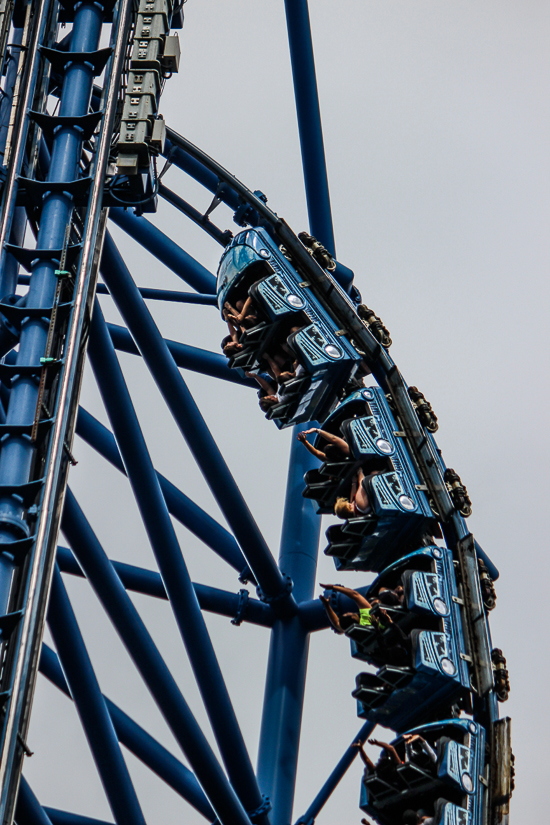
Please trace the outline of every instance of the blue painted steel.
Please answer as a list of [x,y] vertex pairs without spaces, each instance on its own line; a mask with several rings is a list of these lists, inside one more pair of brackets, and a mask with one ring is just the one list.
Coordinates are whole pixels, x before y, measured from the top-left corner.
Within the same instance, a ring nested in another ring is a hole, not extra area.
[[223,316],[226,300],[234,307],[238,299],[252,298],[258,314],[258,322],[239,336],[240,349],[230,356],[229,365],[241,371],[261,372],[264,368],[266,351],[275,348],[280,352],[283,344],[290,345],[301,366],[301,374],[286,383],[278,403],[270,408],[267,414],[280,428],[316,418],[323,420],[335,405],[338,395],[361,361],[361,356],[323,308],[304,280],[265,229],[258,228],[245,231],[235,236],[224,252],[218,270],[217,291],[219,308]]
[[[214,754],[137,611],[70,490],[68,489],[62,523],[62,529],[78,561],[109,616],[180,746],[188,759],[219,818],[223,825],[249,825],[248,817],[227,780]],[[193,592],[187,596],[192,603],[196,600]]]
[[443,715],[453,702],[467,695],[470,689],[470,675],[466,659],[469,658],[458,595],[452,554],[447,548],[432,546],[409,554],[381,573],[366,592],[366,598],[371,602],[377,597],[381,586],[393,590],[400,584],[404,589],[404,605],[384,607],[387,613],[409,638],[411,650],[402,649],[401,659],[392,661],[386,653],[383,640],[393,631],[389,627],[381,636],[371,627],[354,626],[346,632],[351,641],[352,656],[380,668],[376,673],[364,673],[357,676],[357,688],[352,694],[358,701],[358,715],[399,732],[423,721],[429,713],[434,713],[440,708]]
[[[0,154],[4,160],[10,115],[13,97],[14,87],[16,82],[20,55],[20,48],[23,36],[23,29],[17,27],[12,30],[9,49],[10,53],[7,63],[6,78],[0,102]],[[0,276],[1,293],[0,298],[15,292],[17,281],[18,263],[12,254],[5,252]],[[26,215],[24,207],[15,207],[9,238],[10,243],[17,245],[22,245],[26,220]]]
[[301,494],[303,486],[303,476],[316,460],[297,440],[298,428],[294,428],[292,436],[280,548],[279,563],[282,572],[295,580],[294,592],[299,604],[312,597],[315,583],[320,527],[320,520],[316,514],[312,503],[304,499]]
[[43,809],[24,776],[22,776],[20,781],[19,792],[15,815],[15,822],[19,825],[52,825],[52,823],[44,809]]
[[[163,339],[177,366],[206,375],[250,387],[256,387],[255,382],[240,375],[236,371],[229,368],[225,356],[167,339]],[[130,333],[125,327],[109,323],[108,327],[114,346],[118,350],[133,354],[139,355],[140,353]]]
[[[2,292],[0,297],[4,298],[6,296],[15,293],[16,288],[18,281],[18,273],[19,265],[14,255],[4,250],[4,255],[2,268],[0,271],[0,288]],[[17,207],[14,208],[14,213],[9,238],[10,243],[17,246],[22,246],[23,242],[26,225],[26,213],[24,207]]]
[[48,616],[48,621],[67,681],[110,806],[117,825],[145,825],[145,821],[122,754],[114,728],[103,698],[57,565],[54,569]]
[[[276,597],[288,590],[287,585],[249,510],[176,365],[158,329],[136,287],[112,239],[107,234],[103,254],[103,274],[113,298],[178,425],[238,542],[264,594],[268,597]],[[290,595],[286,602],[292,608],[294,601]]]
[[[295,786],[309,644],[309,633],[303,626],[298,616],[278,620],[273,627],[270,644],[258,758],[258,775],[261,789],[273,802],[272,825],[286,825],[291,819]],[[295,581],[295,595],[299,602],[312,598],[315,583],[320,523],[311,503],[303,499],[301,492],[303,474],[311,465],[313,458],[294,437],[292,442],[279,558],[280,570]]]
[[6,77],[3,87],[3,93],[0,100],[0,155],[4,158],[8,133],[9,121],[19,61],[24,30],[20,27],[14,27],[12,31],[10,41],[8,53],[4,62],[3,70],[5,71]]
[[[313,801],[304,814],[296,821],[295,825],[314,825],[315,820],[326,803],[353,762],[358,754],[358,749],[351,744],[347,749]],[[372,732],[375,726],[370,722],[366,722],[352,742],[359,742],[364,743]]]
[[[359,395],[347,400],[324,425],[345,436],[353,453],[345,469],[314,468],[316,461],[293,437],[279,559],[275,563],[177,367],[251,386],[221,355],[163,339],[144,303],[144,298],[213,305],[215,284],[212,274],[151,223],[125,209],[111,208],[113,221],[200,294],[137,288],[109,235],[104,244],[103,267],[105,282],[97,291],[111,296],[129,328],[105,324],[98,304],[92,321],[91,361],[115,435],[82,411],[77,432],[120,471],[128,474],[161,574],[109,560],[69,490],[62,527],[73,550],[58,548],[59,565],[68,573],[87,576],[196,774],[192,773],[100,692],[57,567],[49,619],[67,679],[55,654],[44,647],[40,668],[60,689],[74,697],[118,823],[143,822],[117,739],[206,817],[223,825],[291,825],[310,631],[327,627],[327,617],[314,594],[320,520],[310,499],[318,500],[319,512],[332,512],[335,477],[344,489],[355,464],[381,471],[368,481],[374,513],[329,530],[329,549],[341,569],[382,569],[436,527],[428,496],[435,500],[450,548],[468,532],[442,481],[445,467],[433,437],[424,431],[393,361],[357,313],[358,292],[348,295],[354,273],[339,263],[331,276],[315,263],[289,227],[265,206],[265,195],[253,193],[188,141],[169,130],[164,156],[204,185],[214,196],[234,209],[237,225],[265,227],[236,236],[220,265],[219,302],[235,297],[232,288],[268,258],[276,264],[261,283],[245,284],[274,331],[280,321],[305,314],[317,334],[312,344],[302,328],[290,340],[310,380],[295,387],[295,408],[279,415],[278,425],[325,416],[350,388],[349,380],[362,360],[381,386],[361,393],[361,404],[371,403],[371,409],[344,423]],[[407,602],[398,619],[414,637],[416,656],[411,671],[380,707],[362,708],[370,717],[358,735],[363,742],[377,718],[401,731],[470,687],[466,648],[462,624],[472,616],[459,607],[451,552],[433,546],[392,564],[365,593],[372,597],[380,586],[402,576]],[[438,825],[482,825],[485,789],[478,776],[488,777],[482,727],[467,720],[449,720],[417,729],[439,749],[438,774],[420,776],[410,762],[397,768],[401,783],[388,791],[368,777],[363,787],[362,807],[383,825],[398,821],[405,807],[427,805]],[[237,540],[154,469],[113,348],[142,355]],[[207,610],[272,628],[256,778],[200,610]],[[307,0],[285,0],[310,230],[334,255],[334,238]],[[229,776],[228,780],[124,588],[170,600]],[[75,119],[101,104],[92,94],[93,60],[70,59],[64,64],[59,114],[73,119],[53,134],[51,159],[44,139],[39,149],[39,178],[48,169],[48,181],[68,183],[80,174],[82,136]],[[0,388],[0,419],[16,425],[30,425],[36,409],[38,367],[49,329],[48,312],[23,319],[20,353],[10,352],[4,362],[36,366],[35,375],[22,373]],[[35,449],[28,436],[9,430],[0,447],[0,543],[9,545],[27,535],[24,504],[11,488],[28,481]],[[190,582],[169,512],[247,579],[257,578],[260,601]],[[54,185],[42,198],[37,249],[60,250],[74,209],[71,196]],[[58,47],[78,53],[97,49],[105,16],[102,5],[85,0],[75,5],[73,30]],[[23,779],[16,825],[109,825],[52,808],[51,822]],[[51,308],[57,282],[51,255],[38,256],[30,278],[29,307]],[[358,752],[350,746],[299,823],[311,825]],[[161,194],[222,244],[233,237],[161,184]],[[434,683],[432,666],[422,654],[422,642],[437,636],[446,638],[434,660],[457,664],[457,675]],[[12,198],[1,239],[21,243],[25,211]],[[365,629],[349,630],[355,656],[380,666]],[[6,553],[0,556],[0,616],[7,611],[13,563]],[[3,249],[0,297],[14,290],[18,271],[14,256]],[[499,715],[494,694],[474,701],[474,716],[487,724]],[[5,129],[2,124],[14,79],[14,64],[8,68],[7,94],[0,103],[0,153],[4,149]],[[314,396],[309,384],[326,372],[326,397]],[[471,545],[474,586],[481,548]],[[421,565],[437,550],[444,558],[428,570]],[[16,148],[21,169],[26,125]],[[491,664],[484,649],[485,681],[492,679]],[[361,700],[368,700],[368,680],[360,680]],[[391,393],[399,418],[388,407],[383,393]],[[261,339],[253,356],[261,356],[267,339]],[[308,494],[302,497],[303,474],[307,472]],[[232,366],[250,369],[239,355]],[[332,363],[328,347],[342,351]],[[26,86],[29,93],[36,79],[35,69]]]
[[21,78],[23,85],[19,99],[19,110],[15,119],[12,137],[12,149],[8,160],[6,156],[6,146],[4,142],[7,138],[7,132],[2,136],[3,164],[8,173],[3,186],[1,208],[3,226],[0,230],[0,297],[13,293],[17,268],[14,264],[13,256],[5,251],[4,243],[9,240],[17,243],[22,239],[25,214],[24,209],[15,205],[18,187],[17,178],[23,169],[25,160],[25,145],[28,133],[29,119],[26,115],[26,110],[30,105],[39,80],[39,60],[38,45],[44,43],[44,38],[48,36],[48,28],[51,23],[52,3],[48,0],[39,0],[33,7],[33,23],[29,41],[25,47],[27,57]]
[[109,822],[90,817],[45,806],[44,805],[44,810],[48,817],[52,825],[112,825]]
[[[178,291],[143,288],[139,288],[139,292],[145,300],[160,300],[168,302],[215,306],[217,302],[215,296],[208,294],[177,292]],[[105,284],[98,284],[96,291],[97,294],[109,294]]]
[[[184,303],[211,306],[217,306],[217,301],[215,295],[209,294],[180,292],[171,290],[164,290],[149,288],[139,288],[140,294],[147,300],[160,300],[169,302]],[[31,276],[20,274],[16,277],[18,285],[29,285]],[[105,285],[100,283],[96,287],[96,294],[108,295],[109,291]]]
[[216,174],[210,170],[202,163],[176,144],[171,137],[171,130],[167,128],[167,137],[163,154],[167,158],[176,166],[188,174],[200,183],[213,194],[219,194],[226,203],[236,209],[240,202],[238,194],[226,184],[223,187],[223,192],[220,191],[220,180]]
[[[215,815],[194,774],[107,697],[103,697],[119,741],[149,768],[208,819],[213,820]],[[51,648],[43,643],[39,665],[40,672],[60,690],[72,699],[70,691],[57,656]]]
[[[432,536],[437,527],[428,499],[402,439],[395,436],[397,425],[383,392],[379,387],[373,387],[350,394],[324,424],[328,431],[345,437],[350,447],[350,457],[341,467],[338,476],[332,470],[323,475],[317,471],[314,477],[315,483],[308,488],[306,494],[320,503],[320,512],[331,513],[338,495],[347,497],[357,462],[361,459],[366,478],[373,472],[379,473],[366,481],[372,512],[347,519],[343,524],[331,525],[326,532],[328,543],[325,553],[333,557],[338,570],[381,570],[406,551],[425,534]],[[321,442],[322,436],[317,436],[316,444]]]
[[[170,513],[188,529],[236,570],[240,573],[241,580],[251,579],[252,575],[244,558],[233,536],[161,474],[157,473],[162,492]],[[80,407],[77,420],[76,432],[101,455],[121,472],[126,473],[115,439],[111,432],[84,409]]]
[[285,0],[285,7],[297,113],[309,221],[311,233],[335,256],[335,245],[320,111],[308,6],[307,0]]
[[227,244],[233,235],[229,230],[223,231],[221,230],[211,222],[209,216],[203,214],[198,210],[174,192],[169,189],[161,183],[158,189],[159,195],[201,227],[207,233],[223,246]]
[[437,825],[483,825],[483,811],[486,804],[485,729],[477,723],[466,719],[449,719],[415,727],[409,733],[419,734],[436,750],[438,758],[436,763],[418,765],[418,758],[411,760],[405,758],[404,740],[400,736],[392,742],[404,763],[391,772],[386,771],[379,777],[377,771],[366,769],[362,784],[360,806],[367,813],[374,817],[382,825],[394,825],[406,809],[429,811]]
[[[66,229],[72,212],[72,199],[61,191],[52,191],[44,196],[41,220],[37,243],[38,249],[59,249],[63,247]],[[76,117],[87,113],[93,79],[93,70],[89,63],[76,61],[67,64],[59,111],[62,116]],[[48,181],[71,181],[78,177],[81,141],[81,134],[79,128],[60,128],[54,137]],[[0,485],[18,485],[28,482],[34,447],[26,437],[8,435],[3,442],[0,452]],[[87,52],[97,50],[102,24],[102,6],[91,2],[84,2],[76,9],[70,49],[74,52]],[[38,388],[33,376],[22,374],[13,378],[7,417],[9,423],[29,424],[34,418]],[[48,318],[33,317],[23,320],[17,364],[26,365],[37,365],[44,354],[49,325]],[[48,307],[52,305],[57,282],[54,272],[56,265],[52,260],[38,260],[34,264],[27,302],[28,306]],[[23,520],[25,510],[18,497],[4,495],[0,496],[0,543],[8,543],[26,536],[29,530]],[[0,612],[6,612],[13,563],[3,554],[0,558]]]
[[152,548],[210,720],[225,765],[235,791],[247,811],[255,811],[262,803],[250,760],[192,584],[161,489],[146,446],[100,307],[96,302],[92,320],[89,352],[91,364],[101,393]]
[[[0,454],[0,542],[4,549],[0,561],[0,615],[6,615],[10,600],[25,611],[10,637],[10,654],[5,659],[2,678],[3,684],[10,692],[2,722],[1,794],[2,818],[11,819],[22,755],[16,736],[25,733],[35,677],[34,644],[42,629],[42,619],[50,578],[50,536],[57,528],[56,498],[62,496],[66,460],[63,447],[70,417],[74,378],[82,351],[79,332],[84,319],[81,300],[89,283],[89,269],[78,282],[75,305],[64,350],[66,356],[59,386],[61,396],[69,395],[70,401],[62,406],[54,422],[49,452],[45,462],[29,432],[35,418],[39,388],[37,378],[41,373],[40,359],[45,355],[50,327],[50,314],[58,282],[54,259],[64,245],[73,210],[72,183],[80,172],[82,134],[75,119],[87,112],[95,68],[88,61],[89,50],[96,50],[101,32],[103,16],[102,5],[85,0],[76,8],[71,38],[72,58],[65,63],[60,100],[60,115],[67,119],[52,139],[52,156],[45,182],[33,186],[41,192],[40,224],[37,237],[37,251],[25,310],[37,309],[23,318],[16,372],[13,376],[6,419],[7,426]],[[20,110],[13,134],[20,143],[14,144],[4,187],[0,236],[2,247],[8,238],[10,220],[15,204],[15,175],[21,168],[25,148],[22,142],[28,121],[27,111],[39,61],[37,48],[48,22],[48,3],[33,3],[34,21],[26,54],[25,86],[21,91]],[[17,552],[26,541],[36,521],[27,510],[43,485],[44,491],[39,516],[38,540],[24,567]],[[99,210],[90,209],[91,222],[85,222],[85,255],[89,252],[88,230]],[[44,463],[47,468],[47,479],[37,478]],[[22,575],[13,574],[19,564]],[[103,172],[102,168],[97,180],[99,187]],[[26,182],[21,191],[30,191]]]
[[198,292],[209,294],[215,294],[215,277],[159,229],[144,218],[135,216],[130,210],[126,210],[120,207],[110,209],[110,218],[131,237]]
[[[162,599],[169,600],[159,573],[124,563],[110,560],[125,589]],[[193,582],[193,586],[199,605],[202,610],[233,618],[238,613],[240,602],[240,594],[235,594],[224,590]],[[243,617],[243,621],[270,628],[273,624],[273,613],[271,608],[265,603],[253,598],[247,598],[246,607]],[[58,546],[57,551],[57,562],[61,571],[83,578],[84,574],[69,548]]]

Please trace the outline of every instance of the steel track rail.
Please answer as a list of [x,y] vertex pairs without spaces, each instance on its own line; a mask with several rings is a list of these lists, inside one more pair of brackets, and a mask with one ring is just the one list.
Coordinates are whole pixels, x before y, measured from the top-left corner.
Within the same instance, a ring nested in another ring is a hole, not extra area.
[[336,280],[315,261],[289,226],[254,193],[217,162],[185,138],[167,127],[167,135],[170,142],[183,150],[213,173],[220,182],[228,185],[230,192],[218,186],[218,197],[229,205],[234,207],[236,197],[251,206],[274,230],[288,251],[311,280],[311,284],[324,307],[339,325],[346,329],[363,350],[368,362],[376,377],[392,396],[422,475],[428,485],[440,516],[446,522],[450,522],[454,529],[455,541],[466,536],[468,532],[463,518],[456,512],[443,478],[442,463],[433,443],[420,423],[408,394],[405,381],[387,350],[383,349],[362,320],[358,317],[354,304]]
[[[488,623],[478,609],[482,603],[476,557],[481,556],[494,571],[494,566],[479,548],[475,548],[464,519],[454,506],[444,479],[445,466],[439,450],[420,422],[408,393],[407,384],[387,350],[382,347],[358,315],[354,303],[336,280],[316,262],[286,222],[267,206],[265,202],[217,162],[181,135],[168,127],[167,136],[171,146],[181,150],[212,174],[209,180],[206,175],[193,175],[191,168],[186,170],[234,210],[237,203],[246,203],[257,212],[261,223],[268,224],[306,279],[304,288],[311,288],[327,312],[352,339],[358,350],[363,352],[366,361],[378,383],[391,397],[396,410],[398,422],[404,431],[414,463],[433,503],[434,513],[440,518],[446,541],[459,552],[466,596],[465,607],[474,675],[473,690],[476,697],[476,717],[487,726],[489,734],[498,716],[497,702],[492,691],[494,682],[491,658],[491,644]],[[175,155],[172,147],[165,153],[170,159],[170,151]],[[179,166],[176,155],[173,161]]]
[[[7,168],[6,179],[4,183],[0,208],[0,285],[5,288],[2,275],[7,254],[4,245],[8,240],[15,211],[15,199],[17,191],[17,177],[21,172],[23,166],[26,141],[30,120],[27,113],[34,95],[39,76],[38,70],[41,58],[38,46],[44,38],[45,31],[51,26],[57,3],[52,0],[38,0],[35,8],[33,3],[28,4],[18,69],[18,75],[14,91],[4,158]],[[2,296],[12,290],[3,288]]]
[[[116,111],[117,100],[132,19],[132,0],[120,0],[113,41],[113,53],[108,66],[105,81],[104,115],[98,140],[87,212],[82,241],[82,251],[75,281],[74,304],[68,328],[57,399],[57,413],[51,435],[47,457],[44,490],[40,504],[36,535],[25,579],[22,583],[17,600],[24,608],[24,614],[10,648],[15,651],[11,661],[11,698],[3,723],[3,733],[0,754],[0,815],[2,823],[11,823],[20,776],[23,751],[21,745],[26,735],[36,680],[46,612],[67,478],[68,462],[68,448],[72,444],[83,372],[87,336],[107,216],[102,207],[102,196]],[[23,122],[18,134],[20,141],[24,134]],[[19,156],[20,146],[16,144],[14,156]]]
[[0,65],[5,68],[5,63],[8,39],[8,37],[13,18],[14,6],[14,0],[0,0]]

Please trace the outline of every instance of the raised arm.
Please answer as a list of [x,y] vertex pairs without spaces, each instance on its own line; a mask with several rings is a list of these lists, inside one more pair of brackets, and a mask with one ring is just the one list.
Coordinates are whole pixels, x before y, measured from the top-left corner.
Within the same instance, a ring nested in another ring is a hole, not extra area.
[[435,751],[428,743],[423,737],[418,734],[405,734],[403,737],[407,745],[411,745],[414,741],[418,742],[422,750],[431,761],[435,763],[437,762],[437,755]]
[[358,750],[361,759],[367,768],[374,771],[375,770],[375,766],[371,759],[366,753],[362,742],[359,740],[350,746]]
[[342,438],[320,429],[317,429],[316,432],[328,442],[336,446],[341,450],[344,455],[348,456],[350,455],[350,451],[348,443]]
[[335,592],[339,592],[355,601],[358,608],[371,608],[371,603],[363,596],[358,592],[350,588],[339,585],[332,585],[320,584],[320,586],[328,590],[334,590]]
[[272,385],[261,376],[256,373],[247,372],[246,376],[255,380],[261,388],[271,395],[276,391]]
[[371,744],[380,747],[388,753],[393,763],[397,766],[404,764],[397,752],[393,746],[375,739],[369,739],[369,744]]
[[310,453],[320,460],[324,461],[326,457],[323,452],[315,448],[312,444],[308,442],[307,437],[305,431],[298,434],[297,438],[306,448]]
[[342,628],[340,624],[339,619],[336,613],[332,607],[328,598],[323,595],[319,597],[322,603],[327,614],[329,620],[332,626],[336,632],[340,635],[344,634],[344,630]]

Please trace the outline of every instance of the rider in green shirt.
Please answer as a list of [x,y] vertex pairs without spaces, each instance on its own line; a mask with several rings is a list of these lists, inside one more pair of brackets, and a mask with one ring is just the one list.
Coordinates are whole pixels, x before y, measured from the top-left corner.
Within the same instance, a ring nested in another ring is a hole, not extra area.
[[[378,629],[384,629],[377,617],[372,615],[372,609],[379,600],[374,600],[370,602],[361,594],[357,591],[340,585],[323,584],[319,585],[324,588],[347,596],[353,600],[357,606],[357,612],[351,612],[345,613],[340,618],[336,613],[332,607],[328,598],[323,595],[319,597],[324,606],[332,626],[337,633],[343,634],[347,628],[353,624]],[[381,608],[380,613],[386,615],[385,611]]]

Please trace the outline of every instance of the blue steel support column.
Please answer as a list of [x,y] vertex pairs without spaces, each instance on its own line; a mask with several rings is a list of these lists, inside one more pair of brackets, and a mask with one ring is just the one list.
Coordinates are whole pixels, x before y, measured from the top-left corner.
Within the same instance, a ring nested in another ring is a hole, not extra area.
[[17,804],[15,812],[15,822],[19,825],[52,825],[51,821],[37,799],[25,778],[21,775]]
[[[157,473],[161,489],[170,513],[183,525],[241,574],[241,580],[251,580],[252,574],[233,536],[161,474]],[[88,444],[122,473],[127,473],[114,437],[110,431],[82,407],[80,406],[77,419],[76,432]]]
[[[170,753],[113,702],[104,696],[104,700],[115,729],[119,741],[158,776],[194,807],[206,818],[213,822],[215,815],[194,774]],[[60,690],[72,699],[70,692],[57,656],[51,648],[43,643],[38,667],[40,672]]]
[[[358,754],[358,749],[350,745],[305,813],[297,820],[296,825],[312,825],[320,812]],[[354,739],[355,742],[359,741],[364,744],[376,725],[367,721]]]
[[[243,378],[234,370],[229,368],[227,358],[222,354],[215,353],[168,339],[164,339],[170,352],[178,366],[206,375],[256,389],[257,385],[251,379]],[[133,354],[141,355],[130,333],[125,327],[109,323],[108,327],[114,346],[118,350]]]
[[45,806],[44,810],[53,825],[111,825],[111,823],[106,822],[106,821],[56,809]]
[[16,81],[21,50],[21,45],[23,37],[23,28],[16,27],[12,31],[11,41],[9,45],[9,57],[7,61],[6,76],[3,89],[3,93],[0,100],[0,154],[3,158],[6,146],[14,89]]
[[159,652],[138,612],[111,566],[98,540],[69,489],[65,501],[62,528],[91,584],[170,728],[176,740],[189,761],[196,775],[223,825],[249,825],[249,821],[235,793],[229,784],[207,740],[190,710],[170,671]]
[[[193,178],[207,189],[214,194],[218,191],[220,184],[220,180],[217,175],[206,167],[205,165],[178,146],[171,138],[176,135],[168,126],[167,131],[167,137],[163,154],[167,158],[177,167]],[[225,184],[224,189],[224,201],[235,210],[240,204],[239,195]]]
[[[275,621],[271,636],[260,739],[258,766],[258,778],[263,792],[273,800],[272,825],[289,825],[292,812],[298,756],[310,634],[303,626],[298,616]],[[311,599],[314,590],[320,526],[320,518],[316,515],[313,502],[302,497],[303,474],[316,464],[315,460],[295,438],[299,428],[294,428],[290,459],[279,561],[282,572],[290,576],[294,582],[294,592],[298,602]]]
[[225,517],[232,529],[263,593],[270,598],[286,596],[284,607],[290,611],[295,608],[294,600],[288,592],[287,582],[283,577],[262,535],[205,422],[129,272],[109,233],[106,233],[101,270],[110,292],[174,418]]
[[[37,245],[39,249],[59,249],[63,247],[67,225],[70,221],[73,207],[71,197],[60,191],[46,193],[43,202]],[[87,114],[93,82],[93,69],[91,65],[76,61],[70,63],[66,68],[60,102],[59,116],[75,117]],[[77,127],[63,127],[54,136],[48,181],[73,181],[78,176],[81,151],[81,133]],[[35,447],[28,437],[8,435],[2,444],[0,455],[0,485],[17,485],[28,482]],[[87,0],[76,6],[71,42],[72,52],[88,52],[97,50],[102,27],[103,8],[98,4]],[[33,422],[36,406],[38,386],[33,376],[20,375],[13,378],[7,417],[9,424],[28,424]],[[49,326],[49,319],[33,317],[23,320],[17,365],[37,365],[44,354]],[[47,307],[52,305],[57,282],[54,272],[56,265],[52,260],[38,259],[34,264],[27,301],[29,306]],[[0,543],[8,543],[27,535],[27,528],[23,521],[24,507],[18,498],[4,495],[0,500]],[[13,562],[3,553],[0,557],[0,613],[5,613],[8,602]]]
[[126,210],[121,207],[110,208],[109,217],[131,237],[198,292],[216,294],[216,280],[214,276],[159,229],[143,217],[137,217],[131,210]]
[[59,570],[56,564],[53,574],[48,621],[66,678],[110,806],[117,825],[145,825],[145,821],[122,754],[111,719],[106,707]]
[[89,351],[92,368],[97,381],[156,560],[181,634],[225,765],[232,784],[245,809],[251,813],[262,807],[262,800],[251,763],[219,665],[193,587],[138,420],[99,305],[96,300],[92,321]]
[[309,221],[312,234],[335,256],[335,245],[321,119],[316,77],[310,21],[307,0],[285,0],[285,7],[296,104]]
[[[124,563],[110,560],[111,564],[126,589],[165,600],[169,600],[160,573]],[[233,617],[238,613],[241,604],[240,595],[202,584],[192,583],[201,609],[221,615]],[[273,623],[272,611],[268,605],[258,599],[248,598],[244,605],[242,621],[253,623],[266,627],[271,627]],[[57,561],[61,571],[77,576],[83,577],[84,573],[69,548],[58,546],[57,551]]]

